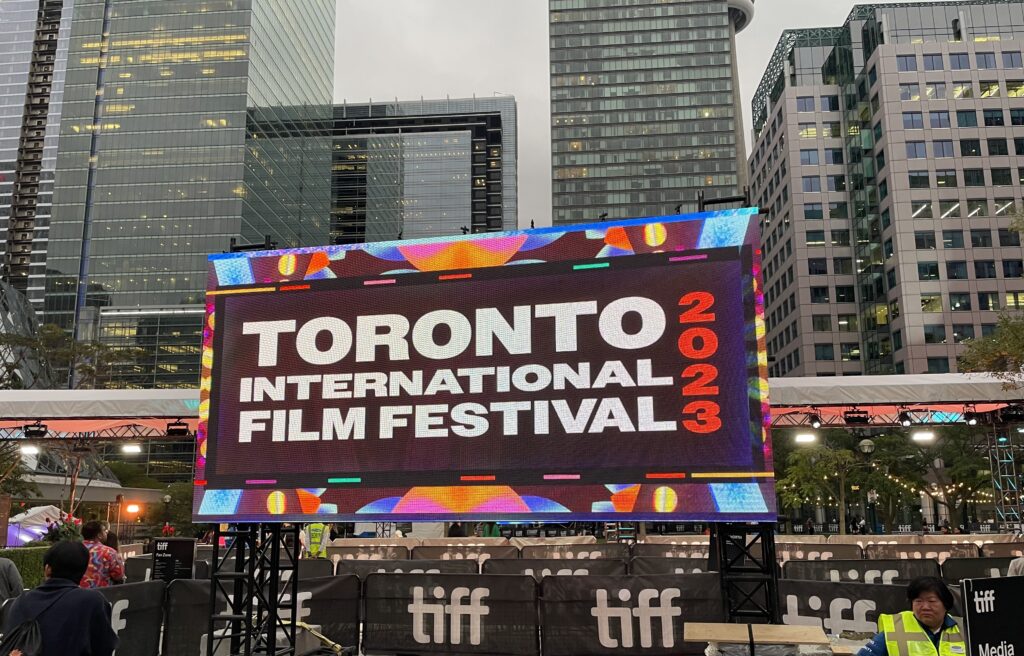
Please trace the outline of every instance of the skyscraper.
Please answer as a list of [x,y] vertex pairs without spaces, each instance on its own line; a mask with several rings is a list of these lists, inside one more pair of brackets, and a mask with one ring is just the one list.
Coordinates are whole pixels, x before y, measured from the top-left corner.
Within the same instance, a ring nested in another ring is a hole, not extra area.
[[553,223],[558,224],[656,215],[696,209],[698,191],[710,199],[738,195],[746,184],[746,162],[736,61],[735,35],[753,18],[753,0],[549,0],[550,28],[553,176]]
[[60,129],[52,215],[45,265],[29,270],[28,295],[35,304],[44,300],[44,319],[72,331],[79,339],[96,338],[117,345],[143,348],[147,354],[119,384],[146,386],[190,386],[198,381],[200,333],[207,253],[226,250],[232,237],[244,243],[262,243],[267,235],[281,247],[327,243],[329,232],[330,123],[332,100],[334,2],[330,0],[205,0],[201,2],[77,0],[74,6]]
[[459,234],[463,228],[474,233],[517,229],[517,159],[516,102],[512,96],[339,105],[335,109],[332,185],[332,242],[352,243]]
[[1019,234],[1010,225],[1021,210],[1024,150],[1024,3],[1020,0],[964,0],[960,2],[857,5],[842,27],[785,31],[766,70],[752,107],[756,140],[749,163],[753,196],[764,213],[762,228],[769,366],[773,376],[955,372],[964,341],[993,332],[1000,310],[1024,308],[1024,263]]

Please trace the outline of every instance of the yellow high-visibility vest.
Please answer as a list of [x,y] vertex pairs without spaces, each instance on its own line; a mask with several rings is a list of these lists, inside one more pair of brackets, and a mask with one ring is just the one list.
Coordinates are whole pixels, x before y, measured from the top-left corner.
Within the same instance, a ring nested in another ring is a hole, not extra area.
[[307,550],[310,555],[315,558],[326,557],[327,549],[327,543],[329,539],[329,535],[326,524],[320,523],[312,523],[307,526],[307,533],[308,537]]
[[937,650],[925,630],[911,611],[905,611],[895,615],[880,615],[878,622],[879,630],[884,633],[888,656],[966,656],[967,652],[962,633],[957,625],[944,629],[941,635],[939,645]]

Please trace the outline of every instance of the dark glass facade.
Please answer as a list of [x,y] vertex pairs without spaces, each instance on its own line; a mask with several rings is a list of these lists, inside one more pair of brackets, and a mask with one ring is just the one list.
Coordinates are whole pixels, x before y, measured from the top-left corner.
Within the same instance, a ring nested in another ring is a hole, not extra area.
[[328,240],[330,128],[332,94],[334,3],[329,0],[135,0],[79,0],[75,3],[65,88],[45,284],[45,319],[75,332],[76,336],[156,349],[141,371],[126,372],[124,384],[135,385],[141,372],[144,386],[190,386],[198,383],[200,308],[203,299],[207,253],[227,250],[231,238],[261,243],[267,235],[281,247],[321,244]]
[[553,185],[553,223],[562,224],[596,220],[603,215],[611,219],[656,215],[696,209],[698,191],[710,198],[737,195],[746,184],[746,164],[735,56],[735,33],[750,21],[754,5],[747,0],[549,0],[550,18]]
[[461,234],[462,228],[474,232],[513,230],[517,225],[516,142],[516,105],[512,97],[368,104],[335,106],[331,225],[332,241],[340,244]]

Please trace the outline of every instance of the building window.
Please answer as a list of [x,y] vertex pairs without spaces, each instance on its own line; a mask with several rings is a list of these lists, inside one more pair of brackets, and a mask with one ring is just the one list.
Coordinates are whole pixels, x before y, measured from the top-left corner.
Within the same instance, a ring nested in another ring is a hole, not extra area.
[[964,169],[964,182],[966,187],[981,187],[985,186],[984,169]]
[[984,121],[984,125],[987,127],[997,127],[1005,125],[1004,114],[1002,109],[983,109]]
[[819,164],[819,154],[817,150],[804,149],[800,151],[800,161],[801,165],[815,165]]
[[977,115],[976,110],[957,110],[957,123],[958,127],[978,127]]
[[933,218],[932,207],[932,203],[929,201],[912,201],[912,218],[917,219],[928,219]]
[[979,310],[984,311],[997,311],[1000,309],[999,304],[999,297],[997,292],[978,292]]
[[886,164],[885,152],[882,149],[875,157],[877,168],[880,171],[885,168]]
[[802,190],[806,193],[815,193],[821,191],[821,181],[819,176],[804,176],[802,179]]
[[983,338],[990,337],[994,335],[997,327],[996,324],[982,324],[981,329],[981,334]]
[[946,261],[947,280],[964,280],[968,279],[968,271],[966,261]]
[[973,83],[969,81],[963,82],[954,82],[952,88],[953,99],[959,99],[972,98],[974,97],[973,88]]
[[944,63],[942,54],[926,54],[923,56],[924,70],[927,71],[938,71],[943,70]]
[[830,111],[840,111],[839,98],[837,95],[827,95],[820,98],[821,104],[821,111],[825,112]]
[[909,84],[899,84],[901,102],[902,101],[920,101],[921,99],[920,86],[916,83]]
[[951,311],[971,311],[971,298],[969,293],[950,293],[949,298]]
[[998,81],[982,81],[980,84],[980,98],[996,98],[1000,97],[1000,85]]
[[883,127],[881,121],[874,124],[873,129],[873,133],[875,142],[881,141],[883,134]]
[[841,332],[858,332],[859,328],[857,315],[853,314],[842,314],[837,317],[838,330]]
[[1003,266],[1003,272],[1004,278],[1020,278],[1024,277],[1024,261],[1017,259],[1015,260],[1004,260],[1002,264]]
[[840,348],[841,360],[845,362],[856,361],[860,361],[860,347],[859,343],[841,343]]
[[1024,63],[1022,60],[1021,52],[1018,51],[1002,52],[1003,64],[1003,68],[1010,69],[1018,69],[1024,67]]
[[815,108],[814,97],[797,97],[797,112],[814,112]]
[[894,289],[897,285],[896,269],[889,269],[886,273],[886,278],[889,291],[890,290]]
[[877,70],[875,66],[872,66],[868,73],[869,84],[873,86],[877,81]]
[[935,293],[921,293],[921,310],[925,313],[942,313],[942,305],[941,294]]
[[1021,244],[1020,237],[1020,233],[1015,230],[1004,228],[999,228],[998,233],[999,245],[1002,247],[1019,247]]
[[808,264],[808,275],[827,275],[827,262],[826,258],[810,258],[807,260]]
[[937,374],[950,373],[950,368],[948,359],[946,358],[929,357],[927,360],[927,373],[932,374]]
[[891,319],[897,319],[900,315],[900,304],[899,299],[894,299],[889,302],[889,315]]
[[825,230],[814,230],[812,231],[806,231],[805,236],[805,241],[807,246],[825,246]]
[[814,123],[798,123],[799,136],[802,138],[816,138],[818,135],[817,125]]
[[982,154],[980,140],[978,139],[961,139],[960,142],[961,157],[980,157]]
[[1024,97],[1024,80],[1008,81],[1006,82],[1007,86],[1007,93],[1008,97]]
[[984,199],[968,199],[967,204],[967,209],[968,213],[967,218],[971,218],[989,216],[988,200]]
[[897,67],[899,72],[906,72],[917,71],[917,62],[916,55],[897,55]]
[[888,185],[887,180],[883,179],[878,183],[878,195],[880,200],[883,200],[888,197]]
[[831,244],[834,246],[848,246],[851,244],[850,239],[850,230],[831,230]]
[[1016,292],[1007,292],[1006,296],[1005,309],[1019,309],[1024,308],[1024,292],[1014,291]]
[[955,249],[964,248],[964,239],[962,230],[943,230],[943,243],[944,249]]
[[952,140],[938,140],[933,142],[934,157],[939,158],[951,158],[955,156],[953,144]]
[[843,164],[844,162],[843,150],[840,148],[825,148],[825,164]]
[[903,125],[904,129],[923,129],[923,116],[921,112],[905,112],[902,114],[903,118]]
[[808,220],[823,220],[823,211],[821,203],[804,204],[804,218]]
[[953,70],[970,70],[971,66],[970,65],[969,55],[965,53],[950,53],[950,68]]
[[996,271],[995,262],[991,260],[978,260],[974,262],[975,276],[978,279],[992,279],[996,278]]
[[1013,184],[1011,170],[1008,168],[992,168],[990,172],[993,186],[1009,186]]
[[986,228],[987,229],[973,229],[970,231],[972,248],[983,248],[992,247],[993,245],[991,230]]
[[831,344],[815,344],[815,359],[818,361],[830,361],[834,360],[834,346]]
[[833,260],[833,273],[837,275],[853,275],[853,262],[852,258],[844,257],[835,257]]
[[822,123],[822,136],[826,138],[840,138],[843,136],[841,126],[839,122],[826,122],[828,121]]
[[950,121],[950,116],[948,111],[932,111],[930,114],[930,127],[935,128],[948,128],[951,126]]
[[1010,108],[1011,125],[1016,126],[1024,126],[1024,109],[1018,108]]
[[1024,138],[1018,137],[1014,138],[1015,150],[1015,154],[1019,156],[1024,155]]
[[911,171],[908,173],[909,181],[909,185],[911,189],[926,189],[930,187],[930,179],[928,171]]
[[945,326],[941,324],[924,325],[924,340],[926,344],[944,344],[946,340],[946,333]]
[[917,231],[914,233],[915,243],[915,248],[918,250],[936,250],[936,239],[934,231]]
[[1009,214],[1015,211],[1015,201],[1012,199],[995,199],[996,207],[995,216],[1001,216]]
[[939,206],[940,214],[939,218],[943,219],[950,218],[958,218],[962,217],[962,207],[960,201],[939,201]]
[[939,268],[937,262],[918,262],[917,264],[919,279],[921,281],[930,281],[939,280]]
[[902,331],[900,330],[895,330],[892,335],[892,342],[894,351],[898,351],[903,348]]
[[952,328],[953,332],[952,333],[953,343],[958,344],[966,340],[975,339],[974,327],[970,324],[953,324]]
[[837,191],[839,192],[846,191],[846,179],[845,175],[828,175],[826,178],[826,187],[828,191]]
[[884,241],[883,250],[885,259],[889,259],[893,256],[894,252],[893,240],[891,238]]
[[1004,138],[987,138],[987,144],[990,157],[991,156],[1004,156],[1009,154],[1008,149],[1007,140]]
[[836,286],[836,302],[845,303],[851,303],[856,302],[855,294],[853,286]]
[[955,170],[949,169],[941,169],[936,171],[936,183],[938,187],[949,188],[955,188],[957,185],[957,175]]
[[829,202],[829,215],[831,219],[842,219],[849,218],[848,211],[848,204],[845,201],[841,202]]
[[811,303],[822,303],[826,304],[830,302],[829,287],[811,287],[810,289]]
[[831,315],[812,315],[812,330],[819,332],[831,332],[832,329],[831,324]]
[[927,100],[939,100],[946,99],[946,84],[942,82],[928,82],[925,87],[925,95]]
[[923,159],[927,158],[926,144],[922,141],[911,141],[906,143],[906,151],[908,159]]
[[994,53],[977,52],[976,54],[977,66],[980,69],[993,69],[997,68],[996,63],[996,58]]

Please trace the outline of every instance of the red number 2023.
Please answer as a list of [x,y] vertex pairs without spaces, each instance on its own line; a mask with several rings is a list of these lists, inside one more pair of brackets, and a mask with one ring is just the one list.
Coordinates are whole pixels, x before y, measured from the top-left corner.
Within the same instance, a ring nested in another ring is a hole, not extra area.
[[[711,433],[721,429],[720,407],[717,402],[710,400],[695,400],[686,404],[682,411],[684,428],[694,433]],[[694,327],[683,331],[679,336],[678,347],[681,354],[690,360],[704,360],[713,356],[718,350],[718,335],[710,328]],[[682,396],[718,396],[719,387],[711,384],[719,377],[717,367],[703,362],[686,366],[681,376],[686,379],[694,378],[682,388]],[[716,313],[708,311],[714,306],[715,297],[709,292],[694,292],[683,295],[678,304],[685,308],[679,315],[679,324],[708,323],[715,321]]]

